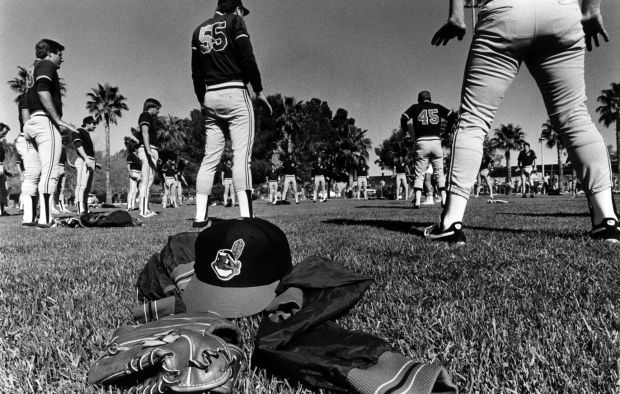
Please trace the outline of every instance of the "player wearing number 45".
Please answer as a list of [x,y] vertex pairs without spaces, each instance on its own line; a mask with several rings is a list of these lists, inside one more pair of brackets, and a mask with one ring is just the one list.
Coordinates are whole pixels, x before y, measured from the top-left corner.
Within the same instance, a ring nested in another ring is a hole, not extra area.
[[250,13],[239,0],[219,0],[215,15],[197,27],[192,36],[192,77],[196,96],[205,116],[206,141],[204,156],[196,179],[196,214],[193,227],[205,227],[209,225],[208,206],[216,169],[221,159],[225,144],[225,132],[229,135],[232,143],[233,159],[232,178],[242,217],[253,217],[252,206],[252,181],[250,165],[254,133],[254,115],[252,102],[246,86],[248,82],[252,85],[258,101],[264,105],[271,115],[272,110],[264,94],[260,74],[243,17]]
[[415,140],[415,157],[414,190],[415,194],[414,203],[414,208],[420,208],[422,190],[424,182],[424,177],[430,160],[434,171],[433,177],[441,194],[442,206],[445,202],[446,195],[445,188],[445,177],[443,167],[443,152],[440,139],[441,125],[441,118],[448,121],[447,130],[451,130],[453,124],[456,118],[456,114],[441,105],[431,102],[431,94],[427,91],[421,91],[418,95],[418,103],[411,106],[403,113],[400,120],[402,129],[406,134],[408,121],[412,119],[413,125],[412,135]]

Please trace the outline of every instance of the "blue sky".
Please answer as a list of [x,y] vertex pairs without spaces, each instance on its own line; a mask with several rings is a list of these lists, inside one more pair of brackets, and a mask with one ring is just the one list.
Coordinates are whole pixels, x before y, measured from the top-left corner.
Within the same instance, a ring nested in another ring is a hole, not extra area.
[[[413,103],[419,90],[431,90],[434,101],[457,109],[465,60],[471,35],[471,28],[462,42],[453,41],[446,47],[437,48],[430,45],[431,37],[447,17],[448,1],[396,0],[243,0],[251,12],[246,21],[262,75],[266,94],[281,93],[304,101],[316,97],[327,101],[334,112],[339,107],[346,108],[361,128],[367,129],[374,146],[378,146],[399,124],[400,114]],[[184,117],[197,106],[190,75],[190,37],[195,26],[212,16],[216,0],[105,0],[1,0],[0,5],[0,52],[2,56],[0,71],[0,120],[12,128],[7,140],[14,139],[18,126],[14,95],[5,82],[15,77],[18,65],[28,66],[34,58],[34,44],[42,37],[54,38],[65,45],[64,63],[58,74],[66,81],[68,90],[64,102],[66,120],[78,125],[87,114],[85,110],[86,94],[99,83],[107,82],[118,87],[131,107],[111,130],[112,152],[122,149],[122,139],[137,122],[144,98],[157,97],[164,104],[161,113]],[[620,1],[604,0],[602,8],[611,41],[586,56],[586,74],[590,112],[595,120],[596,97],[613,82],[620,82]],[[494,124],[517,123],[523,128],[534,149],[541,152],[537,139],[546,116],[541,97],[527,70],[523,69],[504,100]],[[608,144],[615,144],[614,131],[597,124]],[[103,128],[99,127],[94,141],[98,150],[104,150]],[[544,150],[545,162],[555,162],[555,152]],[[374,164],[370,174],[379,175],[379,169]]]

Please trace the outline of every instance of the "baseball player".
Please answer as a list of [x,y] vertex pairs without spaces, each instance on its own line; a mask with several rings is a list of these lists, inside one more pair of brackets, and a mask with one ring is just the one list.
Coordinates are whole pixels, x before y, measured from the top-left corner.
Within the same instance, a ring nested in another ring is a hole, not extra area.
[[[584,68],[585,49],[592,50],[592,41],[599,46],[599,36],[608,41],[600,10],[600,0],[582,0],[581,9],[578,0],[483,0],[465,71],[458,124],[452,147],[448,200],[439,224],[425,229],[425,235],[433,240],[461,243],[466,241],[462,228],[462,221],[470,191],[482,158],[483,141],[490,128],[502,97],[524,61],[537,83],[543,97],[548,114],[554,127],[560,134],[588,197],[592,222],[591,238],[620,242],[620,230],[611,192],[612,180],[609,160],[604,140],[593,123],[586,107]],[[465,31],[463,0],[450,0],[450,15],[447,23],[439,29],[430,42],[434,45],[444,45],[454,37],[463,38]]]
[[400,194],[401,186],[404,191],[404,195],[403,199],[406,200],[409,195],[409,185],[407,180],[407,176],[409,172],[408,167],[403,156],[396,156],[393,160],[394,165],[393,170],[395,174],[396,182],[396,189],[397,199],[401,199]]
[[253,217],[252,204],[252,183],[250,165],[254,135],[254,114],[251,99],[246,86],[248,82],[252,85],[258,101],[265,105],[271,115],[272,110],[264,94],[260,74],[243,17],[249,13],[240,0],[218,0],[217,10],[214,16],[198,26],[192,36],[192,77],[196,96],[205,114],[206,132],[205,153],[197,177],[196,214],[193,227],[204,227],[209,225],[208,212],[209,200],[216,170],[224,150],[225,142],[224,134],[227,130],[232,143],[233,159],[233,182],[239,205],[241,217]]
[[[22,226],[37,226],[36,215],[38,200],[38,186],[41,173],[41,165],[38,152],[37,152],[32,140],[26,139],[23,131],[25,123],[29,120],[30,116],[28,101],[29,93],[24,93],[18,97],[18,114],[20,125],[20,132],[15,141],[15,146],[19,156],[22,170],[21,173],[21,186],[20,205],[22,205],[23,213]],[[34,83],[31,79],[28,85],[32,87]]]
[[447,130],[451,130],[457,114],[441,105],[431,102],[431,94],[427,91],[422,91],[418,93],[417,103],[408,108],[401,116],[400,122],[402,129],[406,134],[408,120],[413,122],[412,136],[415,141],[415,152],[414,191],[415,195],[414,202],[414,208],[420,208],[421,198],[425,172],[430,161],[432,163],[435,181],[440,192],[443,205],[445,201],[445,178],[443,168],[443,151],[440,138],[441,128],[441,119],[448,120]]
[[137,142],[128,136],[124,139],[127,152],[126,165],[129,177],[129,188],[127,198],[127,211],[136,210],[135,203],[139,188],[141,177],[142,163],[135,153]]
[[66,148],[63,145],[61,152],[61,154],[58,165],[59,166],[58,173],[58,179],[57,188],[54,194],[55,205],[52,208],[52,213],[55,215],[62,213],[70,213],[65,204],[66,178],[65,168],[67,164]]
[[153,184],[159,159],[159,143],[155,123],[156,119],[161,107],[161,103],[157,100],[153,98],[147,98],[144,103],[143,110],[138,119],[139,131],[136,135],[139,141],[139,145],[137,150],[138,156],[142,164],[141,172],[140,193],[139,202],[140,200],[140,217],[147,218],[158,215],[149,209],[149,199],[150,189]]
[[88,196],[91,189],[94,176],[95,166],[95,160],[94,156],[95,152],[94,147],[90,133],[94,132],[98,122],[91,116],[88,116],[83,119],[82,125],[74,135],[74,144],[78,155],[74,163],[76,170],[76,181],[75,202],[77,206],[77,210],[78,214],[88,213]]
[[187,186],[187,182],[184,176],[184,174],[186,163],[184,159],[179,159],[177,166],[177,182],[176,189],[177,193],[176,197],[178,206],[183,205],[183,185]]
[[323,202],[327,201],[328,193],[326,186],[326,181],[325,176],[326,168],[320,156],[319,156],[314,164],[312,168],[312,173],[314,180],[313,202],[316,204],[319,187],[322,190],[324,195],[321,201]]
[[40,161],[41,175],[38,185],[40,213],[37,228],[50,228],[52,224],[51,209],[53,205],[53,194],[56,189],[58,177],[58,162],[61,154],[62,140],[60,133],[60,128],[65,128],[76,133],[75,126],[62,120],[62,101],[59,77],[57,71],[62,63],[62,51],[66,48],[57,42],[49,39],[42,39],[35,45],[35,52],[37,60],[34,65],[33,76],[33,86],[28,89],[28,107],[30,117],[24,126],[24,132],[25,138],[30,140],[35,147]]
[[534,151],[530,149],[530,144],[526,142],[523,144],[523,148],[519,153],[517,161],[521,174],[521,181],[522,197],[526,198],[527,189],[529,188],[531,198],[535,197],[534,196],[534,192],[533,185],[531,181],[531,176],[536,167],[535,161],[536,159],[536,155]]
[[282,167],[284,174],[284,182],[281,200],[288,200],[288,193],[289,185],[294,196],[296,204],[299,204],[299,196],[297,184],[297,166],[296,159],[292,153],[289,153],[283,158],[282,163],[283,163]]
[[279,172],[276,168],[276,164],[272,163],[266,177],[266,181],[268,185],[269,195],[269,202],[275,205],[277,201],[278,183],[280,179]]
[[177,207],[176,200],[176,193],[177,174],[176,159],[173,157],[168,157],[165,163],[162,164],[161,170],[164,180],[164,193],[162,201],[162,207],[165,208],[167,207],[169,202],[172,207]]
[[4,161],[6,156],[4,146],[1,140],[4,139],[10,130],[8,126],[3,123],[0,123],[0,216],[6,215],[5,207],[8,203],[8,193],[6,188],[6,184],[7,176],[12,176],[4,169]]
[[364,199],[368,201],[368,195],[367,191],[368,187],[367,180],[369,166],[366,163],[366,161],[364,157],[360,158],[356,173],[357,177],[357,199],[359,200],[363,189]]
[[231,159],[226,159],[221,174],[221,180],[224,187],[224,192],[223,196],[224,202],[225,207],[229,207],[233,205],[236,205],[235,198],[233,179],[233,165]]
[[[480,180],[484,180],[486,183],[489,190],[489,202],[494,202],[493,181],[491,177],[490,178],[490,173],[493,169],[493,159],[488,155],[483,155],[481,165],[479,171]],[[482,187],[482,183],[480,181],[475,196],[479,197],[480,190]]]

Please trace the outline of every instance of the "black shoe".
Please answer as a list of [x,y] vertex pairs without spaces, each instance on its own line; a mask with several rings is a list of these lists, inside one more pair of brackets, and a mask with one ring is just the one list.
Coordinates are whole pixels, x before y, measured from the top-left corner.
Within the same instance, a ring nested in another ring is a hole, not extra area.
[[414,202],[413,209],[421,209],[421,205],[416,205]]
[[530,194],[530,198],[534,198],[534,194]]
[[208,219],[204,221],[198,221],[194,220],[192,224],[192,228],[208,228],[212,225],[212,221]]
[[527,198],[527,196],[528,195],[524,194],[523,193],[522,198]]
[[38,223],[36,221],[34,222],[22,222],[21,226],[22,225],[24,227],[36,227]]
[[433,241],[437,241],[446,242],[453,244],[461,245],[465,244],[466,240],[465,234],[462,229],[463,227],[462,222],[454,222],[449,228],[444,231],[441,231],[441,224],[436,224],[431,226],[425,229],[424,233],[424,237]]
[[609,218],[605,218],[600,224],[594,227],[590,233],[590,237],[593,239],[603,240],[611,242],[616,243],[620,242],[620,226],[619,222],[615,219]]

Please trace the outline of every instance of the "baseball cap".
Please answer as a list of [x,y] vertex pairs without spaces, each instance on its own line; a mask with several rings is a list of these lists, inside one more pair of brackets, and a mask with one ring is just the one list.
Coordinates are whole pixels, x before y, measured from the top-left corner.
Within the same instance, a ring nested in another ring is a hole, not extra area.
[[241,0],[218,0],[218,7],[221,6],[230,6],[242,8],[241,9],[244,16],[248,15],[250,11],[246,8],[243,5]]
[[292,261],[288,241],[281,229],[266,220],[255,218],[240,218],[216,223],[201,232],[196,240],[195,253],[194,275],[181,295],[188,312],[215,312],[226,318],[234,318],[253,315],[265,309],[276,296],[275,291],[281,279],[292,266]]
[[431,95],[429,91],[423,90],[418,93],[418,101],[421,102],[427,100],[431,101]]
[[96,124],[99,123],[91,116],[88,116],[83,119],[82,126],[86,126],[84,125],[92,123]]

